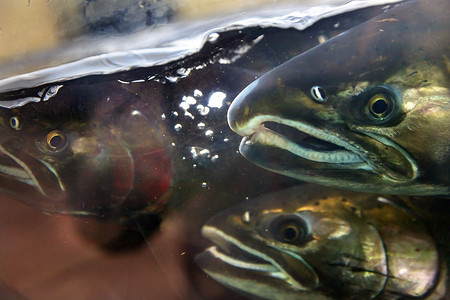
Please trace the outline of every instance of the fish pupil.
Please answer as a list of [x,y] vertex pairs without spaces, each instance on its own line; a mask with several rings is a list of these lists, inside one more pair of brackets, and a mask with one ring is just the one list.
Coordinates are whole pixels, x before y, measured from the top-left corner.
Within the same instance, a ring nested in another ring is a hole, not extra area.
[[63,142],[63,140],[61,136],[55,135],[57,136],[53,136],[50,140],[50,146],[54,148],[57,148],[61,146]]
[[58,151],[64,148],[66,144],[66,138],[64,134],[60,131],[56,130],[51,132],[47,135],[46,141],[48,148],[53,151]]
[[297,238],[298,234],[298,230],[294,227],[290,226],[286,228],[285,228],[283,232],[284,236],[284,240],[289,241],[291,241]]
[[388,107],[388,104],[384,99],[380,98],[375,101],[372,106],[372,110],[375,114],[380,115],[387,111]]
[[277,240],[277,241],[294,244],[303,244],[306,240],[308,236],[307,224],[302,218],[302,217],[296,214],[286,214],[275,217],[270,223],[268,229],[273,238]]

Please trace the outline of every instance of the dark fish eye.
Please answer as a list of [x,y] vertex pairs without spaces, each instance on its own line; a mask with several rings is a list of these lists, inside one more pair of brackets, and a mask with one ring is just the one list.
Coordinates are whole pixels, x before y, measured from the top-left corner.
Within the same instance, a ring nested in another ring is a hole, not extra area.
[[10,118],[9,122],[11,127],[16,130],[20,130],[21,128],[21,124],[18,117],[16,116],[14,116]]
[[65,148],[67,144],[67,139],[65,135],[62,131],[56,130],[54,130],[47,134],[46,139],[46,143],[48,148],[52,151],[59,151]]
[[306,222],[299,216],[295,214],[289,214],[287,215],[283,215],[276,218],[270,223],[269,228],[270,233],[275,237],[278,241],[283,242],[295,244],[301,244],[307,241],[308,235],[308,230]]
[[401,93],[393,86],[375,86],[368,89],[359,95],[355,97],[355,106],[364,111],[363,117],[363,121],[378,124],[383,124],[389,122],[389,124],[398,121],[402,117],[401,108],[401,102],[402,98]]
[[386,95],[382,94],[377,94],[373,96],[372,96],[369,101],[368,108],[371,115],[376,118],[382,118],[389,114],[391,106],[391,102]]
[[324,89],[319,86],[313,86],[310,91],[310,93],[314,100],[315,100],[318,102],[324,102],[326,99],[326,94]]
[[288,224],[283,230],[283,239],[287,242],[289,242],[295,240],[298,236],[299,235],[298,228],[295,226],[291,224]]

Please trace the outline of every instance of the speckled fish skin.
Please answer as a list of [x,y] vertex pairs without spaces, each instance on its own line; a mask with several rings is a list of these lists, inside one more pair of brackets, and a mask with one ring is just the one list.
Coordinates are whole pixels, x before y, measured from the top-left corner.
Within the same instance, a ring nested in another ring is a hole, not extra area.
[[450,135],[450,88],[449,84],[450,22],[450,3],[445,0],[431,1],[409,1],[354,28],[294,58],[269,72],[243,90],[233,102],[228,113],[229,126],[236,132],[244,137],[240,146],[242,155],[263,168],[298,179],[334,187],[365,192],[379,192],[389,194],[428,195],[449,195]]
[[403,196],[382,196],[337,190],[311,185],[302,185],[250,200],[221,212],[209,220],[202,228],[202,234],[215,244],[196,257],[198,265],[212,278],[233,289],[266,299],[405,299],[410,297],[424,299],[444,299],[448,294],[447,270],[448,256],[448,220],[443,212],[424,221],[415,214],[414,210],[423,211],[423,203],[433,204],[437,211],[448,211],[448,202],[433,198],[418,200]]

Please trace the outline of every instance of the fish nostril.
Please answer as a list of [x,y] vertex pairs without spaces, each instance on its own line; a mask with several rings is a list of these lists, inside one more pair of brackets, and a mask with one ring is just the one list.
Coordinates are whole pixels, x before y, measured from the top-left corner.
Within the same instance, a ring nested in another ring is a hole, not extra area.
[[9,122],[11,127],[16,130],[20,130],[21,128],[21,124],[19,118],[16,116],[14,116],[10,118]]
[[310,93],[312,97],[315,101],[320,103],[325,101],[327,97],[324,89],[319,86],[315,85],[317,86],[313,86],[310,90]]

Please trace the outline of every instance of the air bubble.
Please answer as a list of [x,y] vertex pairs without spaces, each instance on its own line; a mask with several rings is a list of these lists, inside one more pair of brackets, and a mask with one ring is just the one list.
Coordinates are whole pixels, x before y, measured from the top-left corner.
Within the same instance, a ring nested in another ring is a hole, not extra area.
[[209,114],[210,110],[210,108],[206,106],[204,106],[200,104],[198,106],[197,104],[197,109],[200,114],[204,116]]
[[182,125],[180,124],[176,124],[174,127],[174,128],[177,132],[181,130],[182,129]]
[[190,105],[186,102],[184,101],[180,103],[179,106],[181,108],[184,110],[188,110],[190,107]]
[[194,97],[203,97],[203,94],[200,90],[196,89],[194,91]]
[[197,103],[197,101],[194,97],[190,96],[183,96],[182,100],[188,104],[191,105],[193,105]]
[[226,97],[226,94],[222,92],[216,92],[212,94],[209,99],[208,106],[212,108],[220,108],[223,106],[223,102]]

